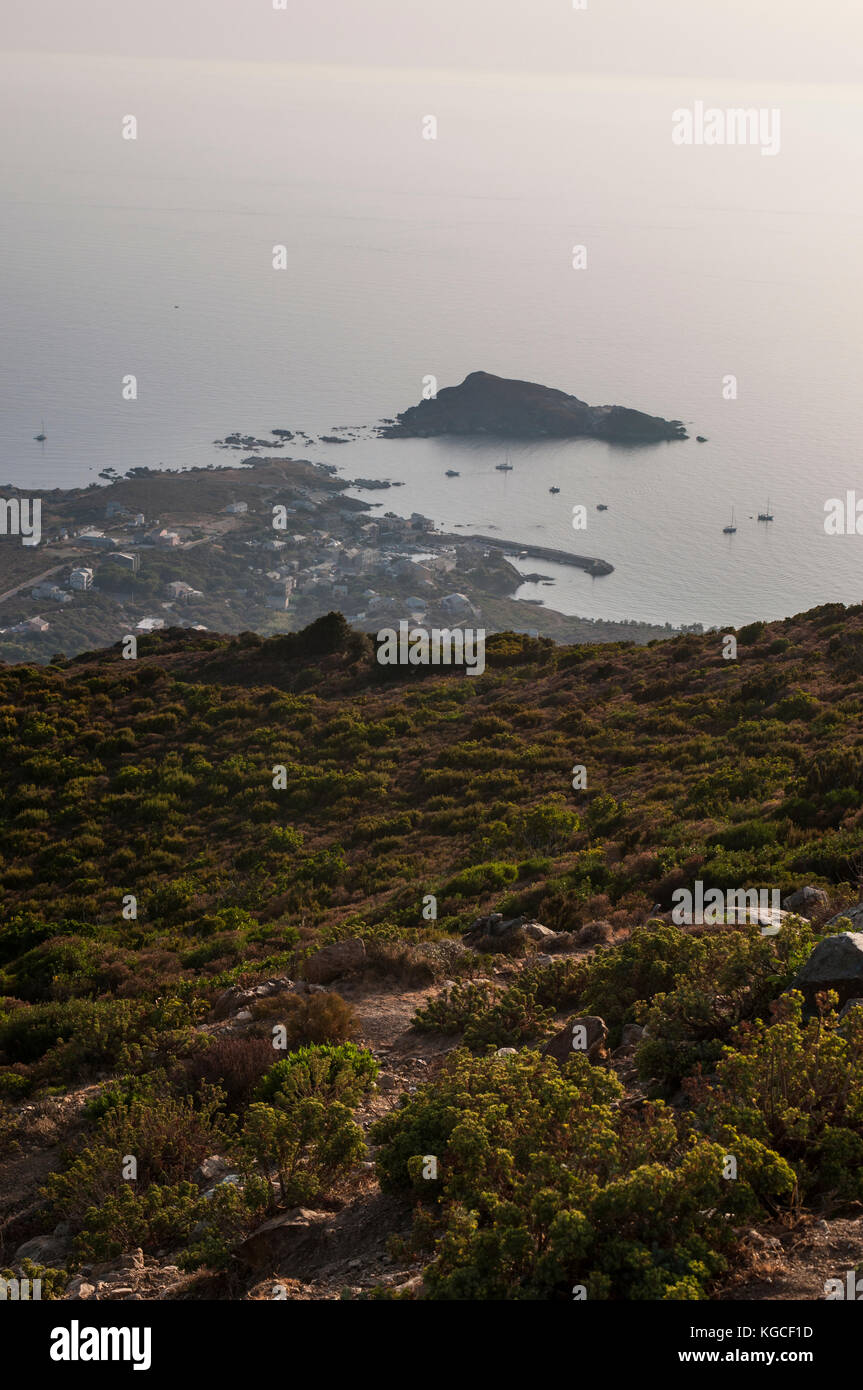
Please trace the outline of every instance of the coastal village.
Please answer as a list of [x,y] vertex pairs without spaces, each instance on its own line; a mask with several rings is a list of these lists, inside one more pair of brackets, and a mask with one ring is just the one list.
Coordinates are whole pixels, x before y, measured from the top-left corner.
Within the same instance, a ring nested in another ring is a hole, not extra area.
[[[636,623],[606,623],[567,617],[542,604],[512,598],[526,577],[513,566],[505,542],[438,532],[432,520],[417,513],[403,518],[379,501],[365,502],[346,495],[350,486],[327,464],[252,456],[233,468],[209,467],[180,472],[135,469],[105,485],[43,493],[42,544],[26,550],[14,535],[0,538],[0,659],[42,661],[116,643],[130,633],[140,635],[175,627],[223,633],[253,630],[264,635],[297,630],[327,611],[340,610],[353,626],[371,632],[401,621],[440,627],[473,626],[550,636],[559,641],[645,640],[672,635],[673,628]],[[354,486],[377,493],[391,485],[373,480],[357,480]]]

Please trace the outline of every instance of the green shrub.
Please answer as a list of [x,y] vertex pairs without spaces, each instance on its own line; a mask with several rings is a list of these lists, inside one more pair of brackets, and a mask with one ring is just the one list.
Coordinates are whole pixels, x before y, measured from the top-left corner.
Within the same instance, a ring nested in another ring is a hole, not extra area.
[[635,1058],[642,1079],[658,1079],[671,1088],[698,1065],[708,1071],[716,1063],[732,1033],[739,1023],[767,1015],[772,1001],[789,985],[814,944],[814,935],[807,925],[786,920],[778,937],[762,937],[757,926],[744,926],[693,940],[688,961],[669,990],[656,993],[640,1012],[650,1035],[640,1045]]
[[[382,1189],[391,1192],[412,1192],[426,1203],[415,1222],[414,1248],[429,1260],[423,1275],[427,1298],[453,1300],[571,1300],[573,1286],[584,1285],[588,1298],[687,1299],[705,1297],[735,1244],[734,1225],[757,1214],[765,1193],[777,1199],[793,1190],[793,1174],[779,1158],[752,1140],[736,1184],[723,1181],[724,1149],[703,1139],[681,1138],[670,1112],[660,1104],[646,1107],[640,1123],[627,1118],[615,1105],[622,1091],[615,1077],[575,1055],[563,1069],[531,1053],[505,1059],[474,1059],[460,1052],[449,1058],[441,1075],[375,1124],[371,1132]],[[437,1159],[437,1178],[426,1177],[428,1157]]]
[[805,1199],[828,1194],[853,1201],[863,1201],[863,1009],[853,1009],[840,1026],[834,1013],[801,1024],[802,997],[796,993],[782,999],[779,1020],[769,1026],[762,1019],[740,1026],[718,1064],[712,1084],[694,1082],[689,1086],[705,1127],[711,1134],[726,1125],[772,1148],[793,1166]]
[[416,1011],[411,1021],[411,1026],[419,1032],[433,1032],[445,1034],[454,1034],[462,1031],[473,1022],[484,1016],[498,994],[498,990],[489,982],[476,982],[468,981],[456,983]]
[[449,881],[443,890],[446,895],[471,897],[499,889],[516,881],[518,872],[517,865],[499,862],[490,862],[476,865],[464,870]]
[[311,1098],[329,1101],[337,1099],[348,1105],[356,1105],[363,1095],[373,1087],[378,1070],[378,1064],[370,1052],[348,1042],[338,1045],[327,1044],[303,1047],[290,1053],[272,1066],[260,1082],[256,1092],[257,1100],[275,1102],[282,1096],[289,1100]]
[[[231,1120],[220,1113],[224,1098],[217,1088],[203,1086],[195,1097],[176,1097],[164,1091],[126,1097],[116,1089],[90,1136],[61,1172],[50,1174],[44,1189],[46,1198],[63,1217],[82,1225],[90,1208],[101,1206],[111,1198],[126,1202],[120,1195],[131,1183],[138,1192],[157,1182],[170,1184],[188,1179],[201,1160],[209,1155],[229,1151],[235,1141],[235,1128]],[[128,1155],[135,1158],[137,1167],[134,1180],[122,1177]]]

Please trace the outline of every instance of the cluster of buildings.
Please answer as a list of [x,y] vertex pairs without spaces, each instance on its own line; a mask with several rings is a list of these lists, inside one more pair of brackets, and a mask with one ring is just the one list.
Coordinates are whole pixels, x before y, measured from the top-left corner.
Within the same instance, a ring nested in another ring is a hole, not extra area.
[[[288,609],[292,594],[302,601],[303,616],[316,615],[330,607],[341,609],[352,623],[376,625],[406,618],[420,623],[431,616],[445,623],[467,623],[480,617],[477,608],[465,594],[455,589],[449,576],[458,568],[456,547],[429,544],[435,523],[417,512],[406,518],[390,513],[370,519],[367,511],[340,507],[336,502],[322,508],[305,499],[295,499],[283,512],[297,528],[273,532],[273,537],[247,536],[237,541],[273,567],[249,566],[265,574],[272,586],[265,600],[267,607],[276,610]],[[320,524],[306,525],[307,518]]]
[[[127,535],[127,545],[133,539],[135,546],[155,546],[161,548],[172,548],[181,545],[181,538],[178,532],[160,526],[158,522],[149,523],[152,529],[146,530],[148,523],[143,512],[134,513],[119,503],[110,501],[105,508],[105,521],[118,523]],[[52,539],[62,541],[74,540],[77,544],[89,547],[96,551],[111,553],[121,550],[123,538],[116,535],[108,534],[105,530],[93,525],[86,525],[77,530],[61,527]]]
[[[469,624],[482,616],[472,600],[454,583],[460,563],[481,562],[483,548],[442,543],[431,520],[418,512],[403,518],[390,511],[377,516],[342,494],[308,485],[293,490],[286,505],[277,498],[255,498],[254,521],[281,513],[279,526],[234,526],[218,540],[257,577],[254,586],[240,587],[226,578],[216,598],[229,599],[234,608],[248,606],[253,612],[261,603],[272,612],[286,612],[295,601],[302,623],[334,607],[343,612],[351,623],[370,629],[408,619],[416,623]],[[78,532],[61,531],[58,537],[103,554],[103,562],[137,575],[144,548],[175,549],[183,544],[180,533],[110,500],[105,509],[105,520],[119,534],[111,535],[95,526],[83,526]],[[205,598],[205,592],[178,578],[165,585],[162,608],[179,610],[176,617],[145,616],[136,625],[139,632],[157,631],[172,623],[201,629],[179,612]],[[94,587],[94,567],[79,561],[63,585],[43,580],[32,589],[34,599],[61,606]],[[241,519],[250,513],[249,502],[235,499],[222,508],[224,515]],[[11,630],[45,631],[50,625],[40,614]]]

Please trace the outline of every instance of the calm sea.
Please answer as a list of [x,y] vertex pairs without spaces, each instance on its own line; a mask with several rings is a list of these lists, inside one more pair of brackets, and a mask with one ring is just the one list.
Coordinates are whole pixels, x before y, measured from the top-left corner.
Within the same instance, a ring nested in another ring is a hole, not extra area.
[[[490,441],[361,441],[291,451],[338,467],[346,477],[377,476],[405,482],[396,492],[359,494],[399,512],[420,510],[444,525],[603,556],[616,567],[606,579],[528,561],[557,580],[533,593],[566,612],[609,618],[716,623],[780,617],[824,601],[863,598],[863,537],[824,535],[824,500],[862,486],[863,393],[859,390],[863,189],[855,171],[863,138],[860,102],[842,91],[470,75],[4,54],[0,60],[3,148],[0,480],[32,489],[93,482],[105,466],[183,467],[236,460],[211,446],[223,434],[368,424],[418,401],[427,374],[450,386],[477,369],[543,382],[597,404],[616,402],[682,420],[709,439],[628,450],[589,441],[513,445],[511,473],[496,472],[506,447]],[[695,102],[780,107],[782,152],[772,159],[755,148],[672,146],[671,111]],[[588,506],[588,531],[574,534],[570,518],[574,503]],[[124,116],[137,117],[138,140],[120,138]],[[122,379],[136,375],[138,400],[122,400]],[[573,245],[587,246],[587,269],[572,269]],[[737,400],[722,399],[723,376],[738,378]],[[286,246],[287,269],[272,269],[273,246]],[[421,138],[425,116],[437,117],[437,140]],[[754,520],[769,500],[773,524]],[[734,507],[737,533],[723,535]],[[44,419],[47,444],[32,441]]]

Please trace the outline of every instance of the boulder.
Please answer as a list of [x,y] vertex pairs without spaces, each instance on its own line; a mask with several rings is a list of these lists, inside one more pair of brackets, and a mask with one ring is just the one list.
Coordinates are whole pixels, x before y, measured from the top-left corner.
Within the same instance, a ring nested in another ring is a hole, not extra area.
[[464,944],[485,952],[500,950],[507,950],[518,942],[530,940],[550,947],[558,934],[541,924],[523,916],[506,919],[499,913],[491,913],[474,921],[470,929],[464,936]]
[[520,916],[512,919],[504,919],[501,913],[491,913],[476,919],[465,936],[465,940],[469,942],[478,938],[499,937],[504,936],[522,925],[524,918]]
[[33,1237],[18,1247],[12,1258],[12,1266],[18,1266],[28,1259],[34,1263],[50,1267],[62,1267],[63,1262],[69,1252],[69,1241],[65,1238],[50,1234]]
[[863,932],[841,932],[825,938],[816,945],[794,979],[794,987],[803,992],[808,1005],[813,1007],[816,993],[826,990],[836,990],[841,1005],[863,994]]
[[496,937],[503,937],[521,928],[524,922],[524,917],[520,916],[512,919],[505,919],[499,914],[493,914],[489,921],[489,934]]
[[846,918],[850,921],[852,932],[858,933],[863,931],[863,901],[842,910],[829,919],[825,925],[826,930],[835,927],[841,918]]
[[543,1056],[550,1056],[560,1065],[564,1065],[570,1057],[579,1053],[587,1056],[589,1061],[596,1063],[604,1053],[604,1046],[609,1032],[603,1020],[597,1016],[575,1016],[568,1021],[561,1031],[547,1043],[543,1050]]
[[192,1180],[202,1187],[209,1186],[218,1181],[231,1171],[231,1164],[224,1158],[218,1155],[213,1155],[204,1159],[192,1175]]
[[304,975],[309,982],[320,985],[326,984],[359,967],[364,963],[366,956],[365,944],[361,939],[351,938],[346,940],[330,944],[317,951],[305,962]]
[[312,1266],[330,1240],[330,1218],[327,1213],[295,1207],[269,1220],[249,1235],[236,1249],[235,1253],[242,1262],[253,1269],[261,1269],[301,1278],[302,1272]]
[[64,1293],[64,1298],[68,1300],[86,1300],[92,1297],[96,1293],[95,1285],[86,1281],[82,1276],[76,1276],[67,1286]]
[[286,977],[277,977],[247,988],[232,986],[217,997],[210,1014],[210,1021],[220,1021],[234,1016],[239,1012],[247,1009],[257,1000],[271,995],[288,991],[293,988],[293,982]]
[[139,1271],[144,1269],[145,1265],[143,1250],[139,1247],[126,1254],[121,1255],[113,1259],[85,1267],[88,1278],[100,1281],[114,1281],[131,1271]]
[[522,926],[522,930],[526,936],[535,941],[543,942],[555,935],[552,930],[536,922],[530,922]]
[[644,1031],[643,1027],[634,1023],[625,1024],[622,1031],[622,1045],[629,1047],[633,1047],[640,1043],[644,1035]]
[[821,906],[826,906],[829,901],[828,895],[824,890],[809,886],[804,886],[791,894],[782,901],[781,907],[789,912],[805,915],[807,911],[812,911]]

